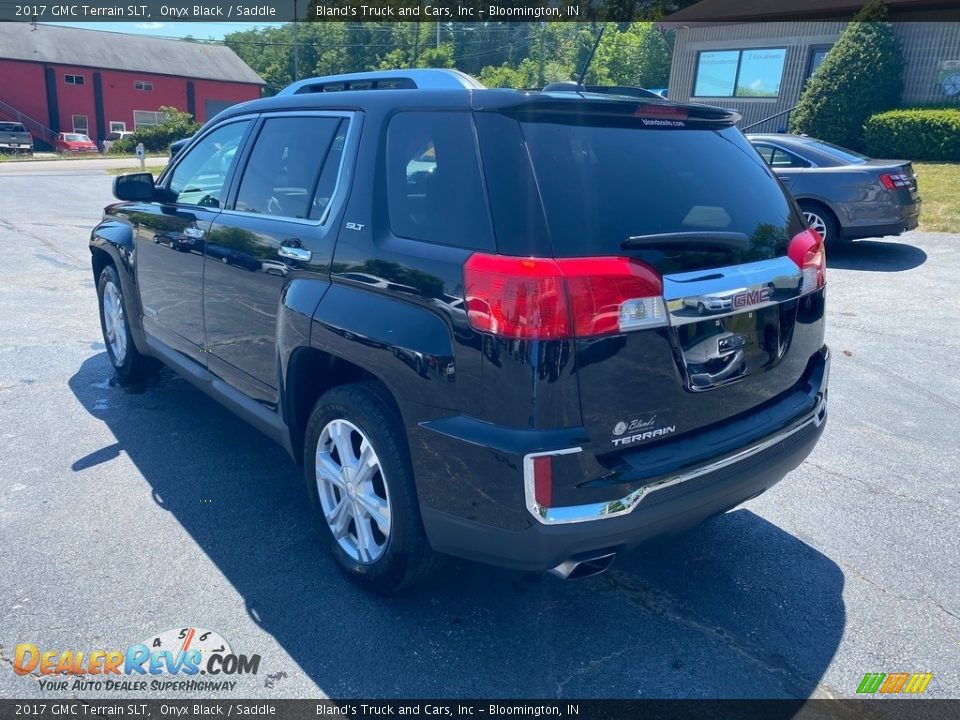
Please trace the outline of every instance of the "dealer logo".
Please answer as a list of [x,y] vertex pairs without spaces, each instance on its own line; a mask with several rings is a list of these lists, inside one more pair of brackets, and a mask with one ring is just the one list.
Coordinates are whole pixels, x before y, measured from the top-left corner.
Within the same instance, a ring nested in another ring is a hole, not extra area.
[[[254,675],[258,674],[261,657],[257,654],[236,654],[227,640],[217,632],[193,626],[165,631],[121,650],[92,649],[88,650],[45,650],[32,643],[20,643],[15,647],[13,667],[15,674],[39,676],[40,689],[53,691],[100,690],[128,692],[142,690],[232,690],[237,683],[223,676]],[[209,677],[202,681],[196,679],[197,675]],[[70,676],[69,680],[57,676]]]

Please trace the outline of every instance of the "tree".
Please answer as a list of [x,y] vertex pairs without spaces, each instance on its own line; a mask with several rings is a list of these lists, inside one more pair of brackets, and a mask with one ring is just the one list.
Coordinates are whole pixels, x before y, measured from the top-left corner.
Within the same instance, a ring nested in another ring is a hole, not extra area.
[[855,16],[808,83],[791,118],[790,131],[806,134],[856,149],[864,149],[863,125],[871,115],[894,107],[899,103],[902,91],[902,58],[886,7],[882,0],[873,0]]
[[479,78],[484,85],[491,88],[521,88],[525,86],[523,75],[519,70],[511,68],[505,64],[500,66],[490,66],[483,68]]
[[[427,67],[455,68],[480,77],[488,86],[533,88],[573,78],[587,58],[601,27],[607,27],[586,79],[590,84],[617,84],[665,87],[669,73],[670,53],[659,32],[649,22],[632,23],[622,34],[614,24],[566,22],[403,22],[351,23],[325,21],[298,23],[299,78],[380,69]],[[294,81],[294,34],[292,24],[231,33],[223,41],[266,81],[266,95],[272,95]]]
[[615,26],[608,26],[597,52],[594,63],[605,70],[605,80],[614,85],[649,87],[666,87],[669,81],[671,58],[670,50],[662,36],[652,23],[639,22],[633,23],[623,32],[618,32]]
[[192,136],[200,127],[194,120],[192,115],[170,106],[161,106],[159,110],[165,114],[162,122],[156,125],[137,129],[133,134],[116,140],[110,148],[110,153],[123,154],[129,154],[133,153],[138,143],[143,143],[145,150],[149,152],[166,151],[172,141]]

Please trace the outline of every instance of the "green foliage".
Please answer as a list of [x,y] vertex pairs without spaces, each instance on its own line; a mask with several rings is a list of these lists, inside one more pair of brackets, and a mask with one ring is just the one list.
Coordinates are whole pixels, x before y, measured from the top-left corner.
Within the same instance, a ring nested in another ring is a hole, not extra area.
[[650,23],[632,23],[625,32],[618,32],[616,26],[608,25],[594,60],[592,72],[596,73],[596,84],[606,84],[647,87],[666,87],[669,80],[671,57],[669,48],[659,31]]
[[114,142],[110,149],[110,154],[133,154],[138,143],[143,143],[146,152],[166,152],[171,142],[193,135],[199,129],[200,125],[194,121],[192,115],[169,106],[161,106],[160,110],[166,115],[164,121],[160,124],[137,130],[133,135],[129,135]]
[[[299,78],[380,69],[424,67],[453,67],[479,77],[490,87],[540,87],[551,82],[573,79],[588,55],[602,24],[565,22],[532,23],[514,22],[408,22],[350,23],[330,22],[298,23],[295,42],[299,46],[298,71]],[[649,22],[631,23],[622,34],[613,23],[606,24],[606,31],[585,81],[594,84],[644,85],[650,87],[666,87],[670,66],[670,52],[659,31]],[[265,94],[273,95],[295,79],[294,27],[290,24],[231,33],[225,37],[225,42],[266,81]],[[659,0],[649,7],[660,12]]]
[[528,86],[524,79],[524,74],[518,69],[512,68],[505,64],[498,67],[490,66],[483,68],[479,78],[484,85],[491,88],[522,88]]
[[827,55],[815,74],[810,78],[791,117],[790,131],[811,135],[847,147],[863,149],[863,125],[871,115],[895,107],[901,96],[903,63],[892,25],[888,21],[887,9],[882,0],[872,0],[856,16]]
[[943,161],[960,161],[960,109],[901,109],[876,114],[870,117],[864,128],[866,144],[869,153],[875,157]]
[[447,45],[441,45],[436,48],[428,48],[422,52],[418,66],[432,68],[451,68],[455,67],[453,46]]

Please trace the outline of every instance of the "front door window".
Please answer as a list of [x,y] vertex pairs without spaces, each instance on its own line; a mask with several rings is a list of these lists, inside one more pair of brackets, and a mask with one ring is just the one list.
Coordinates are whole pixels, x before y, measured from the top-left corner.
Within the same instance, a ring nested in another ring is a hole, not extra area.
[[207,135],[186,153],[171,173],[167,188],[172,198],[177,204],[196,205],[204,207],[219,208],[226,180],[235,162],[237,150],[249,125],[249,121],[241,121],[222,126]]

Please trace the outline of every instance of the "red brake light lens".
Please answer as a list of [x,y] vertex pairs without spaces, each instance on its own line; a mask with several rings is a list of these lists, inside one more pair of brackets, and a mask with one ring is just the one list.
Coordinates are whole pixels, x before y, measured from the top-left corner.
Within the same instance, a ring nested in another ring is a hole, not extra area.
[[471,256],[465,265],[465,291],[468,320],[475,329],[507,337],[522,339],[555,339],[571,336],[570,319],[560,269],[552,259],[518,258],[477,253]]
[[688,109],[667,104],[659,104],[645,103],[637,106],[634,112],[635,117],[657,118],[675,120],[686,120],[688,117]]
[[548,508],[552,506],[552,458],[548,455],[533,457],[534,481],[534,498],[538,504],[542,507]]
[[662,296],[662,282],[658,272],[643,263],[622,257],[572,258],[549,259],[539,258],[522,258],[476,253],[465,264],[465,291],[469,323],[477,330],[511,338],[543,340],[609,334],[666,324],[666,314]]
[[910,186],[910,177],[903,173],[884,173],[880,175],[881,181],[885,188],[893,190],[897,188],[908,187]]
[[802,277],[801,296],[825,286],[826,261],[824,244],[822,238],[816,230],[810,228],[796,235],[791,241],[788,248],[788,256],[801,269]]

